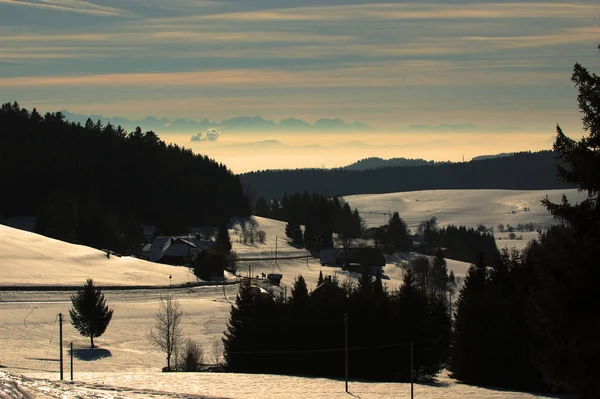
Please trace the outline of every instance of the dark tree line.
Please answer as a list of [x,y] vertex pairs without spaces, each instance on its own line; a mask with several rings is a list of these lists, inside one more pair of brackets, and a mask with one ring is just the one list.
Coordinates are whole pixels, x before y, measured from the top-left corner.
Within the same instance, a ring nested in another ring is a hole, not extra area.
[[448,163],[432,165],[393,167],[387,167],[362,171],[339,169],[324,170],[320,169],[270,170],[245,173],[240,175],[243,184],[252,188],[258,196],[269,198],[281,198],[284,193],[308,191],[331,197],[368,193],[383,193],[438,189],[515,189],[524,190],[565,188],[569,186],[558,179],[554,171],[558,163],[555,152],[551,151],[517,153],[511,156],[460,163]]
[[450,320],[445,296],[431,295],[418,285],[412,272],[407,270],[401,289],[390,293],[378,277],[373,280],[368,274],[364,273],[357,285],[341,284],[330,276],[321,279],[322,283],[310,293],[302,276],[297,278],[289,298],[278,297],[257,293],[249,284],[242,284],[235,303],[232,307],[230,321],[224,338],[225,358],[229,370],[238,372],[306,375],[328,377],[344,377],[345,313],[348,318],[349,378],[385,381],[408,381],[410,377],[410,340],[414,345],[414,377],[418,380],[426,380],[436,375],[445,365],[450,338]]
[[[355,240],[361,237],[363,232],[363,225],[362,220],[357,209],[352,210],[348,203],[337,197],[328,198],[322,195],[305,193],[290,195],[284,194],[281,201],[275,199],[268,201],[263,197],[259,197],[255,205],[254,211],[256,215],[286,221],[286,236],[292,239],[295,244],[304,246],[311,251],[334,247],[334,232],[338,235],[342,245],[347,245],[349,240]],[[303,232],[301,225],[305,226]]]
[[89,120],[84,125],[68,122],[60,112],[40,114],[34,109],[30,112],[16,104],[5,103],[0,107],[0,170],[7,195],[0,196],[0,216],[5,217],[27,215],[38,216],[38,231],[51,237],[101,248],[108,248],[131,253],[140,239],[139,224],[157,225],[163,234],[177,234],[187,232],[188,226],[217,225],[226,222],[234,215],[249,216],[250,209],[238,177],[233,175],[226,167],[205,156],[193,154],[191,150],[165,143],[152,131],[144,133],[140,128],[128,133],[120,127]]
[[458,298],[450,367],[454,377],[472,384],[494,386],[530,391],[548,391],[549,387],[544,382],[541,374],[531,361],[531,356],[538,340],[528,326],[526,310],[531,291],[530,284],[532,278],[531,261],[515,251],[511,252],[505,250],[489,268],[483,260],[469,269]]
[[451,369],[455,376],[465,382],[532,390],[553,389],[578,393],[584,399],[600,397],[600,381],[597,377],[600,370],[599,322],[600,298],[597,294],[597,283],[600,278],[600,178],[600,77],[576,63],[572,79],[579,91],[578,97],[579,107],[583,115],[583,127],[589,134],[578,141],[568,138],[558,126],[554,148],[566,164],[558,168],[558,175],[569,184],[587,192],[587,198],[579,204],[571,204],[564,196],[561,203],[553,203],[546,199],[541,202],[562,223],[541,234],[539,242],[533,242],[523,254],[504,252],[495,263],[480,262],[470,269],[459,297],[451,356]]
[[428,246],[432,248],[447,248],[446,257],[457,260],[474,264],[479,262],[481,256],[486,264],[491,264],[495,261],[498,251],[494,236],[489,233],[480,231],[477,229],[451,225],[444,228],[428,225],[424,229],[424,238]]
[[412,249],[412,242],[410,238],[406,222],[400,217],[398,212],[395,212],[386,225],[368,229],[365,232],[365,238],[372,240],[374,247],[379,248],[386,253],[391,254],[397,251],[406,251]]
[[231,270],[235,272],[233,265],[235,264],[235,255],[232,251],[232,243],[226,225],[221,224],[217,232],[214,244],[209,250],[201,250],[190,262],[195,276],[202,280],[209,281],[215,279],[223,278],[225,270]]

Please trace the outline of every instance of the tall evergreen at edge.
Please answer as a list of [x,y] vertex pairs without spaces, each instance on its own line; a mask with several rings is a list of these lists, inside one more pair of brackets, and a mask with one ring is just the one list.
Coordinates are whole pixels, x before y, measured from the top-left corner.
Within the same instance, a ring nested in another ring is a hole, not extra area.
[[589,134],[578,141],[568,138],[558,125],[554,148],[568,165],[557,168],[561,179],[587,193],[587,198],[579,204],[571,204],[564,196],[561,203],[553,203],[546,198],[543,202],[552,215],[563,222],[563,226],[554,227],[542,236],[540,249],[532,254],[535,274],[531,295],[530,325],[540,340],[539,349],[535,354],[534,360],[548,382],[557,387],[580,392],[583,398],[600,398],[600,324],[597,319],[600,312],[600,301],[597,284],[600,279],[600,197],[600,77],[576,62],[571,79],[578,89],[578,104],[583,117],[583,128]]

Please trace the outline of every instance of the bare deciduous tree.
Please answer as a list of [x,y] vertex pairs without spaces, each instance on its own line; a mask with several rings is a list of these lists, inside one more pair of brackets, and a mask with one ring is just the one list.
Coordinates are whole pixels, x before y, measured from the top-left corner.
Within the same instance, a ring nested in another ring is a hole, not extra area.
[[261,243],[265,243],[266,237],[266,232],[263,230],[257,230],[256,233],[256,239]]
[[222,362],[224,348],[223,347],[223,343],[221,339],[217,337],[214,337],[211,341],[211,357],[210,361],[214,364],[219,366]]
[[179,302],[171,295],[166,296],[161,296],[159,300],[159,308],[158,312],[155,316],[155,326],[149,331],[148,339],[157,347],[167,354],[167,370],[171,372],[171,359],[172,355],[177,353],[179,347],[183,341],[183,337],[180,325],[183,313]]

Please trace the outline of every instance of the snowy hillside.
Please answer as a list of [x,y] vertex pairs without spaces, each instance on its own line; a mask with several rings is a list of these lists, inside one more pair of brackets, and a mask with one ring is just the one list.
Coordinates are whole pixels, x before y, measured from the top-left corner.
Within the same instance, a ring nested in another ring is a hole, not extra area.
[[387,222],[390,212],[398,212],[413,231],[420,222],[435,216],[441,228],[450,224],[477,227],[480,223],[487,227],[495,227],[501,223],[515,226],[519,223],[527,223],[532,222],[537,227],[545,227],[554,222],[552,217],[539,201],[547,195],[553,202],[559,202],[563,193],[573,202],[579,202],[586,198],[586,194],[575,189],[566,190],[433,190],[379,194],[351,195],[344,198],[352,208],[357,208],[368,226],[378,226]]
[[100,285],[136,286],[153,285],[169,285],[169,276],[172,276],[172,284],[183,284],[197,281],[187,268],[153,263],[135,258],[111,256],[107,258],[106,253],[86,246],[71,244],[26,231],[0,225],[0,257],[2,264],[2,274],[0,278],[0,286],[11,285],[55,285],[70,286],[83,284],[87,278],[92,278]]

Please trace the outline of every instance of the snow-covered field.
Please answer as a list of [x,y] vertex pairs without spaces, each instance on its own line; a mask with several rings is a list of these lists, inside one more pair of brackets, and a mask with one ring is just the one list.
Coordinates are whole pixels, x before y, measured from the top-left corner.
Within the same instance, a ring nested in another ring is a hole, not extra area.
[[352,208],[357,208],[368,226],[378,226],[387,222],[389,214],[397,211],[411,229],[415,230],[420,222],[435,216],[439,225],[443,227],[451,224],[472,227],[477,227],[480,223],[487,227],[496,227],[500,223],[515,226],[519,223],[527,223],[532,222],[537,227],[545,228],[550,224],[554,222],[552,217],[540,202],[547,195],[553,202],[559,202],[564,192],[571,202],[580,202],[587,197],[585,192],[579,192],[575,189],[562,190],[433,190],[379,194],[363,194],[343,197]]
[[[212,362],[211,345],[223,335],[237,286],[211,286],[187,288],[169,288],[168,276],[172,275],[174,285],[196,279],[186,268],[162,265],[131,258],[106,257],[105,253],[83,246],[70,244],[0,225],[0,285],[81,285],[86,278],[93,278],[101,285],[163,285],[163,289],[110,291],[105,292],[109,305],[114,308],[113,320],[103,336],[95,340],[100,347],[90,353],[88,339],[81,337],[68,322],[71,291],[0,291],[0,366],[0,398],[248,398],[346,398],[343,381],[283,376],[207,373],[164,374],[158,371],[165,363],[164,354],[152,347],[146,338],[161,294],[170,293],[180,300],[184,312],[183,333],[204,345],[206,362]],[[380,211],[398,210],[413,229],[418,222],[435,215],[441,224],[494,225],[500,223],[551,223],[552,219],[535,207],[535,201],[544,196],[545,192],[470,192],[479,198],[471,200],[468,192],[428,192],[346,197],[351,206],[358,207],[370,226],[387,222],[387,216],[375,215]],[[256,260],[239,263],[238,271],[243,275],[248,274],[248,265],[252,265],[252,276],[276,272],[283,273],[282,285],[289,287],[298,274],[302,274],[310,287],[315,288],[319,272],[338,275],[341,280],[353,276],[338,269],[320,265],[318,259],[310,258],[307,265],[306,259],[281,259],[276,262]],[[270,257],[277,250],[278,257],[305,255],[306,251],[292,247],[285,236],[285,223],[257,217],[258,227],[268,233],[265,244],[247,245],[237,242],[235,230],[230,230],[239,258]],[[415,398],[537,398],[547,397],[460,385],[443,375],[435,385],[416,385]],[[408,384],[350,382],[351,396],[365,398],[410,397]],[[73,341],[75,358],[75,384],[58,382],[58,312],[66,316],[64,325],[66,378],[68,378],[68,345]],[[394,262],[410,258],[411,254],[399,254],[385,267],[386,283],[391,289],[401,285],[401,272]],[[468,264],[448,259],[449,267],[458,276],[464,275]],[[573,190],[568,192],[569,197],[579,200],[584,197]],[[532,211],[511,213],[519,207],[529,207]],[[551,192],[550,198],[559,198],[561,193]],[[481,213],[474,214],[469,207]]]
[[488,228],[493,228],[498,248],[515,248],[522,251],[529,241],[537,238],[537,232],[514,232],[518,237],[522,235],[523,239],[508,239],[508,232],[500,233],[496,227],[500,224],[515,226],[519,224],[533,223],[535,228],[545,229],[551,224],[557,223],[540,202],[546,196],[554,202],[560,202],[563,193],[573,203],[580,202],[586,198],[586,192],[579,192],[575,189],[563,190],[433,190],[380,194],[363,194],[343,197],[351,207],[358,209],[368,227],[377,226],[387,223],[390,213],[398,212],[413,232],[417,229],[419,223],[435,216],[440,227],[451,225],[471,227],[475,228],[481,224]]
[[[185,399],[218,398],[244,399],[249,398],[263,399],[278,398],[286,399],[337,398],[385,399],[394,398],[410,398],[410,384],[402,383],[374,383],[350,381],[348,394],[345,390],[345,383],[341,380],[287,376],[215,373],[162,373],[158,372],[136,373],[129,372],[113,373],[79,373],[74,383],[66,382],[62,383],[50,378],[32,378],[0,372],[0,398],[4,399],[2,392],[9,398],[95,398],[99,399],[178,398]],[[423,399],[484,399],[539,399],[556,397],[474,387],[457,383],[442,374],[437,382],[431,385],[414,384],[414,398]],[[25,396],[18,396],[18,391],[24,392]]]

